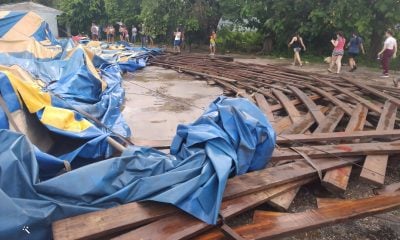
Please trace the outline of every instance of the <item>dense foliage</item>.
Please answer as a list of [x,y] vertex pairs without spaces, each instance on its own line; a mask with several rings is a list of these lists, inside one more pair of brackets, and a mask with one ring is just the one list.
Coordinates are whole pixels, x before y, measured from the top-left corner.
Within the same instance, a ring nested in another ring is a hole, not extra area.
[[[393,28],[400,23],[400,0],[260,0],[123,0],[35,0],[46,5],[59,7],[65,13],[60,17],[61,22],[70,24],[74,33],[83,31],[88,32],[92,21],[96,21],[101,24],[123,22],[127,25],[145,23],[151,34],[163,40],[170,40],[172,33],[176,27],[184,27],[187,37],[193,42],[206,42],[211,30],[216,28],[221,17],[234,23],[256,31],[257,35],[253,33],[247,34],[251,39],[252,45],[259,45],[253,50],[264,47],[265,51],[276,50],[281,51],[285,49],[290,38],[297,30],[301,33],[310,50],[319,53],[330,51],[329,41],[337,30],[343,30],[349,38],[352,31],[357,31],[365,40],[369,55],[375,55],[381,45],[384,31],[389,27]],[[246,34],[236,33],[227,33],[225,29],[219,36],[225,38],[218,41],[225,41],[225,46],[239,44],[228,44],[234,38],[241,38]],[[16,2],[14,1],[0,0],[2,2]]]

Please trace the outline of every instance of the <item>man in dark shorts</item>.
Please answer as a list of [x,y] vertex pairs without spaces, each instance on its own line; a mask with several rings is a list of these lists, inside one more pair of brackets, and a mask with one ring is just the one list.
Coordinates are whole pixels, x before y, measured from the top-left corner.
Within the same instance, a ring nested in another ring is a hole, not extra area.
[[361,48],[362,53],[365,54],[365,51],[363,45],[363,41],[361,37],[360,37],[355,33],[353,33],[351,38],[347,46],[348,48],[349,62],[350,70],[348,71],[352,72],[357,69],[357,67],[355,59],[359,54]]

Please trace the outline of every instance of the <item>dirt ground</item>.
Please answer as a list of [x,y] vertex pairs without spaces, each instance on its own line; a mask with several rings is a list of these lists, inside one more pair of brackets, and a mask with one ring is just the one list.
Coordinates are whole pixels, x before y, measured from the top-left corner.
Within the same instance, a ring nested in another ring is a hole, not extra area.
[[[223,93],[221,88],[214,86],[210,86],[203,80],[196,79],[190,76],[173,71],[151,66],[133,74],[125,76],[126,104],[123,113],[133,131],[134,138],[152,140],[170,140],[175,134],[176,126],[181,123],[190,123],[197,119],[212,100]],[[337,240],[348,239],[374,239],[378,240],[400,239],[400,222],[393,222],[377,217],[369,217],[363,219],[325,227],[317,230],[300,233],[284,239],[291,240],[310,239],[314,240],[321,239]],[[316,198],[321,197],[353,199],[368,197],[373,195],[372,190],[374,186],[359,181],[360,168],[354,165],[348,189],[344,196],[335,196],[326,191],[318,182],[302,187],[291,206],[288,212],[299,212],[309,209],[316,208]],[[246,58],[239,56],[234,60],[240,62],[263,64],[276,64],[300,70],[328,74],[326,64],[306,64],[301,68],[291,65],[291,59],[268,59]],[[392,86],[392,79],[381,79],[379,71],[360,67],[353,73],[348,72],[348,67],[344,66],[341,74],[347,77],[378,84]],[[386,178],[386,184],[400,182],[400,166],[398,162],[398,157],[393,157],[389,163]],[[254,211],[248,211],[228,222],[234,226],[250,222]],[[400,217],[400,209],[383,215],[390,215]],[[276,211],[266,204],[256,209]]]

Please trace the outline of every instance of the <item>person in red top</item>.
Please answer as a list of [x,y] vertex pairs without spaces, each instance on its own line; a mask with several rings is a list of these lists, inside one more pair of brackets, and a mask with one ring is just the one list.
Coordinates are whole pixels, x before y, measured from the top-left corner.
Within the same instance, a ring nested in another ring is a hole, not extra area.
[[343,32],[340,31],[336,33],[336,40],[332,39],[331,42],[331,43],[334,47],[334,49],[332,53],[332,57],[331,61],[330,66],[328,69],[329,72],[333,72],[332,68],[333,68],[336,63],[337,69],[336,73],[339,74],[340,72],[342,63],[341,63],[344,53],[344,48],[346,41],[346,40],[344,37]]

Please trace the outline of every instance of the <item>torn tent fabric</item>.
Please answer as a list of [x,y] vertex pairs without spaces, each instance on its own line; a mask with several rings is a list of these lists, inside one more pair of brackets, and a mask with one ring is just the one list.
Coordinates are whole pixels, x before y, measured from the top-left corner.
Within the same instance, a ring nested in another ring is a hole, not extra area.
[[[0,236],[9,239],[44,239],[51,238],[51,221],[106,208],[133,201],[148,200],[171,203],[207,223],[215,224],[228,177],[264,167],[272,154],[276,136],[271,126],[257,107],[252,103],[244,99],[232,99],[221,97],[212,103],[208,110],[193,124],[179,126],[171,148],[171,156],[149,148],[131,147],[120,157],[97,162],[41,182],[38,170],[44,162],[37,160],[34,146],[22,135],[4,130],[0,131],[0,206]],[[28,227],[30,234],[23,230]]]
[[[147,57],[146,52],[141,51],[139,56],[133,52],[120,49],[117,55],[123,53],[129,56],[123,64],[123,70],[118,61],[112,62],[107,61],[83,46],[74,46],[70,40],[63,40],[57,41],[49,30],[47,23],[34,13],[30,12],[0,12],[0,93],[6,104],[9,111],[16,116],[33,114],[47,130],[40,133],[50,136],[48,141],[43,141],[39,138],[32,142],[40,149],[49,154],[45,161],[50,168],[40,168],[41,173],[46,173],[47,178],[54,176],[64,168],[64,161],[69,162],[74,168],[111,157],[113,152],[106,140],[108,136],[115,133],[127,137],[131,136],[131,132],[121,113],[121,109],[125,95],[122,85],[122,71],[134,71],[145,66]],[[0,129],[10,129],[9,122],[4,110],[0,107]],[[101,125],[84,117],[86,113],[99,120]],[[40,159],[45,157],[41,154]]]

